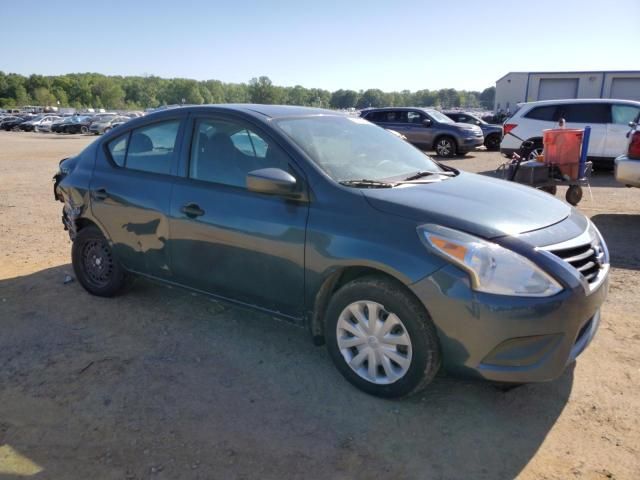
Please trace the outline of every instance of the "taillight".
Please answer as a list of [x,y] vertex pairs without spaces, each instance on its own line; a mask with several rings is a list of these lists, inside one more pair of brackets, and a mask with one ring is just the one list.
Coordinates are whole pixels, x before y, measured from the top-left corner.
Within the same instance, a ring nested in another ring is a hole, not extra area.
[[640,159],[640,131],[635,131],[632,135],[630,145],[629,143],[628,156],[629,158]]
[[511,131],[518,126],[516,125],[518,124],[510,124],[508,123],[503,125],[503,133],[505,136]]

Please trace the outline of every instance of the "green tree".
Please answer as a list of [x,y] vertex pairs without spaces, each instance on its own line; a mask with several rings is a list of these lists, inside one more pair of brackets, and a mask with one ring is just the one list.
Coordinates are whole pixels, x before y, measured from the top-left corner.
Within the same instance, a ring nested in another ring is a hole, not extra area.
[[262,76],[258,78],[252,78],[249,84],[249,95],[251,103],[264,104],[274,104],[278,103],[279,96],[278,91],[273,85],[271,80],[266,76]]
[[494,108],[495,100],[495,87],[493,86],[483,90],[480,94],[479,97],[480,104],[487,110],[491,110]]

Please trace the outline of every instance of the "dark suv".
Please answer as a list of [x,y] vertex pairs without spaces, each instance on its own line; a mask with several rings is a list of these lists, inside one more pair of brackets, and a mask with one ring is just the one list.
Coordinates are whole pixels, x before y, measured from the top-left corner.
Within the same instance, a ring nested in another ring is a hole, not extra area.
[[500,145],[503,135],[503,130],[501,125],[491,124],[473,114],[465,112],[442,112],[447,116],[457,123],[464,123],[479,126],[483,132],[484,138],[484,144],[488,151],[496,151],[500,149]]
[[55,197],[64,203],[62,218],[72,240],[72,262],[78,281],[90,294],[115,296],[134,274],[183,287],[306,325],[316,344],[326,343],[334,364],[350,382],[369,393],[389,397],[407,395],[426,386],[439,369],[501,382],[530,382],[554,379],[586,348],[598,329],[600,307],[607,294],[609,259],[606,246],[596,227],[582,214],[548,194],[515,183],[467,173],[437,163],[405,141],[363,119],[326,110],[266,105],[221,105],[170,109],[132,120],[105,134],[76,156],[62,161],[54,183]]
[[462,155],[483,144],[484,140],[482,131],[478,126],[474,125],[456,123],[448,117],[437,110],[420,108],[394,108],[384,108],[366,109],[361,112],[362,117],[384,128],[396,131],[405,136],[409,142],[424,150],[434,150],[440,157],[452,157],[456,155]]

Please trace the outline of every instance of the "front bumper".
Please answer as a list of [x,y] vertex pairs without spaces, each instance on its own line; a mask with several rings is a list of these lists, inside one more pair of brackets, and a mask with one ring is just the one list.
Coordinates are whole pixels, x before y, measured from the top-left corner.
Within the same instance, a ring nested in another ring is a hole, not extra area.
[[410,286],[418,298],[422,300],[437,328],[443,353],[443,367],[451,373],[502,382],[525,383],[551,380],[561,375],[567,366],[588,346],[595,334],[600,322],[600,308],[606,297],[608,289],[608,278],[604,279],[598,288],[588,295],[580,285],[566,289],[557,295],[547,298],[532,298],[495,295],[476,292],[471,289],[467,273],[451,265]]
[[482,146],[484,143],[484,138],[483,136],[477,137],[473,136],[475,137],[468,138],[464,138],[461,145],[462,149],[467,150],[473,149],[477,147]]

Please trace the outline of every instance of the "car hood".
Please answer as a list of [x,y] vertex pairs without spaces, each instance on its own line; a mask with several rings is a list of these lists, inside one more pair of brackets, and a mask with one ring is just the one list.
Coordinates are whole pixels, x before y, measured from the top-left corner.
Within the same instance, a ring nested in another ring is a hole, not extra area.
[[433,223],[464,231],[485,238],[492,238],[529,232],[557,223],[568,217],[572,211],[569,206],[547,193],[515,183],[474,174],[462,172],[457,176],[439,182],[406,184],[391,188],[361,190],[365,197],[374,208],[386,213],[410,218],[421,223]]

